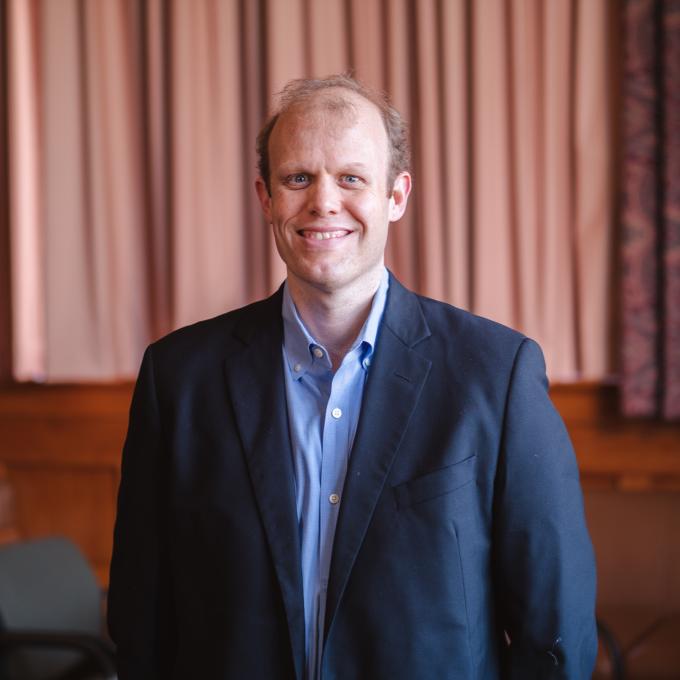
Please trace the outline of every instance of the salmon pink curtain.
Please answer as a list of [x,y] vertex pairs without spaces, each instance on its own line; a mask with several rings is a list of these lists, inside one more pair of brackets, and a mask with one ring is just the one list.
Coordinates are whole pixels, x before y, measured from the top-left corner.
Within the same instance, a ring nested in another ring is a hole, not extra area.
[[553,380],[602,379],[610,374],[612,187],[612,40],[619,30],[609,0],[105,0],[4,0],[3,9],[2,143],[6,145],[7,171],[0,193],[7,218],[0,219],[9,273],[0,291],[12,316],[2,335],[11,348],[11,372],[17,380],[79,381],[132,378],[146,344],[171,329],[249,302],[276,289],[285,274],[255,199],[255,136],[276,91],[290,78],[353,70],[360,79],[389,93],[412,127],[415,189],[406,217],[393,227],[388,246],[388,264],[407,286],[518,328],[537,339],[544,348]]

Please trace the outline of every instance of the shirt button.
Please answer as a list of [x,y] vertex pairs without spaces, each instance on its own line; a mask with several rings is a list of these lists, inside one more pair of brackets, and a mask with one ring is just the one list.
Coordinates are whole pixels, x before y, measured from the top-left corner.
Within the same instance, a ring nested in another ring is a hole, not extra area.
[[341,418],[342,414],[342,410],[337,407],[332,410],[331,414],[333,418],[337,419]]
[[339,495],[335,493],[331,493],[329,497],[329,501],[332,505],[336,505],[339,503],[340,499]]
[[300,363],[296,363],[293,368],[295,372],[300,372],[302,368],[301,364]]
[[313,349],[313,353],[315,357],[321,359],[324,355],[324,354],[323,350],[319,347],[314,347]]

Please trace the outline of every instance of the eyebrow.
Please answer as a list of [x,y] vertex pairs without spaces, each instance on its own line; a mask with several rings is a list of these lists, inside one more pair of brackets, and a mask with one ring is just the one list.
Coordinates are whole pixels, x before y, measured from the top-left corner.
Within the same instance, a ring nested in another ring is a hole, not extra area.
[[353,161],[348,163],[347,164],[346,162],[345,167],[354,167],[361,168],[365,169],[369,167],[364,163],[360,161]]
[[[298,164],[290,162],[280,166],[277,174],[284,176],[297,173],[316,174],[310,170],[306,169],[306,164],[302,162]],[[366,172],[371,170],[370,166],[360,161],[352,161],[345,164],[340,164],[339,167],[342,172],[354,171],[354,170]]]

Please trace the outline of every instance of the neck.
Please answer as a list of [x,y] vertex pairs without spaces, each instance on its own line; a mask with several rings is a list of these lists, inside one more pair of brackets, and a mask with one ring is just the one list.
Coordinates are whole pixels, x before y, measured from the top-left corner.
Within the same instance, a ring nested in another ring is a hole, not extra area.
[[288,276],[288,288],[299,315],[313,336],[328,350],[334,371],[338,368],[346,354],[351,348],[369,314],[374,296],[379,286],[383,268],[379,269],[377,275],[359,285],[335,290],[324,290],[313,287],[292,276]]

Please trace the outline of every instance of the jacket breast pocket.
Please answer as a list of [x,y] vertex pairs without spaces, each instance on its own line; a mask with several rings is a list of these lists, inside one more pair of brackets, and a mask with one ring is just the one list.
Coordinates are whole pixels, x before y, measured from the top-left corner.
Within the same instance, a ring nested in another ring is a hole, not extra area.
[[406,508],[450,493],[466,485],[475,479],[476,465],[476,455],[472,455],[466,459],[400,484],[393,487],[398,508]]

